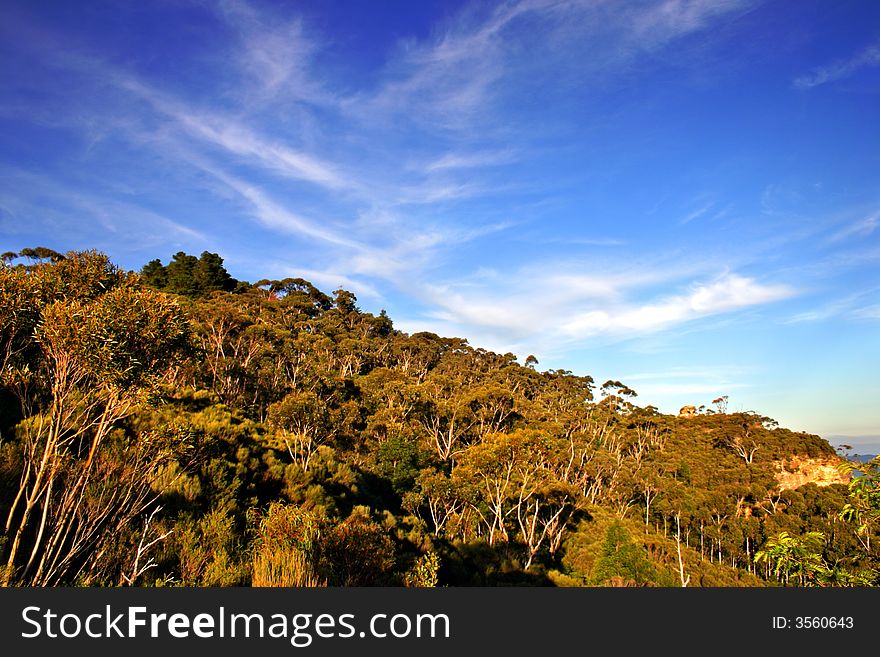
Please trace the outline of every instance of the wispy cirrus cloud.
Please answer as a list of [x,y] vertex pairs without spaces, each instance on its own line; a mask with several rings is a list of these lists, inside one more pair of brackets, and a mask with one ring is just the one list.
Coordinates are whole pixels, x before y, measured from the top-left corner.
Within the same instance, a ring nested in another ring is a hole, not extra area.
[[[536,60],[557,72],[575,67],[581,76],[586,71],[611,77],[637,57],[655,52],[678,39],[707,28],[716,21],[755,5],[754,0],[672,0],[634,5],[592,0],[520,0],[491,7],[489,11],[464,12],[426,41],[405,41],[389,66],[382,86],[345,99],[341,106],[365,120],[380,123],[402,118],[441,130],[471,132],[476,123],[485,129],[492,126],[496,103],[502,97],[510,99],[512,78],[522,83],[521,71],[534,67]],[[540,76],[536,76],[528,93],[541,93]],[[522,45],[524,38],[531,44],[524,52]]]
[[[73,49],[55,35],[36,32],[37,43],[53,44],[37,54],[50,67],[75,74],[78,84],[89,89],[95,100],[73,112],[60,112],[56,106],[49,114],[53,124],[90,132],[97,131],[103,138],[109,130],[125,135],[138,142],[148,141],[151,133],[163,134],[171,129],[190,139],[285,178],[300,180],[334,191],[357,188],[357,182],[340,171],[339,165],[293,144],[289,137],[267,137],[263,130],[266,121],[255,119],[242,110],[235,112],[221,109],[222,104],[189,101],[169,88],[162,88],[131,71],[87,51]],[[135,102],[145,103],[146,107],[138,107]]]
[[345,236],[339,231],[334,231],[296,213],[272,199],[259,186],[240,179],[212,165],[202,163],[201,168],[215,177],[251,204],[253,215],[268,228],[283,232],[304,236],[334,245],[351,248],[360,248],[360,244]]
[[[105,243],[110,237],[128,247],[169,242],[179,245],[205,244],[211,239],[202,231],[187,225],[179,218],[173,218],[157,211],[141,207],[134,195],[108,191],[102,194],[82,190],[80,183],[62,180],[53,175],[0,166],[0,206],[5,212],[0,214],[1,232],[8,235],[36,230],[53,239],[70,239],[76,234],[84,234],[97,243]],[[71,216],[78,219],[77,225],[70,225]],[[34,201],[35,194],[40,201]]]
[[[173,121],[174,125],[192,137],[273,171],[282,176],[307,181],[333,190],[353,187],[352,183],[339,174],[335,166],[301,150],[293,148],[285,142],[266,138],[258,134],[245,123],[216,113],[192,108],[182,101],[156,89],[130,74],[111,67],[109,78],[121,88],[148,102],[153,108]],[[100,68],[108,68],[105,63]]]
[[852,76],[860,70],[880,65],[880,44],[874,43],[847,59],[842,59],[827,65],[815,69],[809,73],[795,79],[793,85],[798,88],[809,89]]
[[515,154],[511,151],[505,151],[461,152],[457,153],[453,152],[445,153],[440,157],[424,165],[424,170],[428,172],[444,171],[458,169],[470,169],[486,167],[491,167],[508,164],[515,160]]
[[644,9],[637,5],[624,6],[623,13],[628,17],[630,25],[629,40],[635,44],[642,44],[641,47],[655,47],[676,38],[704,29],[715,20],[728,14],[746,9],[755,5],[754,1],[740,0],[665,0]]
[[872,234],[878,227],[878,222],[880,222],[880,211],[877,211],[864,218],[851,223],[829,237],[828,241],[832,243],[841,241],[856,237],[866,237]]
[[880,288],[873,286],[818,305],[810,309],[796,314],[787,319],[784,323],[791,324],[825,322],[842,318],[852,320],[876,319],[880,317],[880,304],[873,303],[877,299]]
[[395,205],[430,204],[479,196],[483,191],[483,187],[479,183],[454,181],[448,182],[435,182],[429,181],[400,187],[393,198]]
[[715,201],[711,201],[690,212],[679,220],[679,225],[685,225],[704,216],[708,213],[715,207]]
[[229,49],[227,59],[240,69],[239,86],[234,92],[239,99],[249,105],[277,100],[285,103],[302,102],[323,105],[333,105],[337,100],[334,93],[328,90],[312,72],[315,57],[323,48],[321,40],[312,35],[299,17],[289,18],[270,8],[263,7],[259,9],[244,0],[221,0],[208,5],[238,37],[237,47]]
[[856,309],[852,313],[853,317],[860,319],[880,320],[880,304],[875,304]]

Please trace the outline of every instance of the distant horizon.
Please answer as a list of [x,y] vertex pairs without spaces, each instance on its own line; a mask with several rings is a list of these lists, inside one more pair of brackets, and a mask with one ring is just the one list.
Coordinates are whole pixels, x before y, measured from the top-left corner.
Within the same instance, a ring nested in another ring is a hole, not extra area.
[[880,435],[858,436],[847,436],[833,435],[831,436],[823,436],[830,444],[836,448],[843,444],[847,444],[852,446],[852,453],[855,455],[880,455]]
[[0,252],[41,245],[61,251],[98,248],[128,270],[181,251],[220,253],[233,277],[244,279],[303,277],[327,292],[341,286],[355,293],[367,312],[386,310],[399,330],[466,338],[473,346],[538,358],[539,367],[622,381],[637,391],[636,403],[671,413],[727,394],[731,410],[753,410],[790,428],[880,450],[880,193],[876,184],[880,170],[880,4],[750,0],[598,3],[579,0],[443,1],[367,3],[230,0],[215,3],[11,2],[0,7]]

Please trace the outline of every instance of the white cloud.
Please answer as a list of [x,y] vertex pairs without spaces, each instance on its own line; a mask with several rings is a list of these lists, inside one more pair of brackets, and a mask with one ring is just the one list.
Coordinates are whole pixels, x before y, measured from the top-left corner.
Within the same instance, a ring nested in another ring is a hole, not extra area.
[[76,192],[67,196],[75,205],[87,211],[107,229],[119,234],[133,234],[140,240],[147,238],[152,242],[158,242],[169,237],[174,240],[182,240],[191,244],[206,244],[209,238],[203,233],[161,214],[127,203],[107,198],[101,198]]
[[241,74],[233,92],[244,104],[251,105],[277,100],[286,103],[293,101],[332,106],[337,100],[311,71],[315,57],[321,49],[321,42],[308,33],[302,20],[298,18],[291,19],[265,7],[258,9],[243,0],[221,0],[208,4],[238,37],[236,46],[223,53],[223,65],[238,65]]
[[478,196],[483,190],[478,184],[462,182],[463,183],[451,183],[443,184],[429,183],[403,187],[395,199],[396,204],[431,204]]
[[483,152],[459,153],[449,152],[425,165],[425,170],[429,172],[442,171],[456,169],[464,169],[488,167],[507,164],[515,160],[512,151],[487,151]]
[[866,298],[871,298],[877,295],[878,287],[871,287],[840,297],[833,298],[830,302],[812,309],[801,312],[791,317],[783,322],[789,324],[811,322],[819,322],[840,317],[857,318],[871,318],[871,313],[876,311],[877,306],[865,305]]
[[511,74],[527,68],[536,83],[532,91],[540,92],[544,77],[533,72],[537,61],[551,76],[566,68],[581,73],[586,69],[607,76],[613,75],[641,54],[653,52],[682,37],[707,28],[716,20],[753,4],[752,0],[672,0],[634,5],[598,0],[523,0],[497,5],[489,13],[472,10],[460,13],[454,22],[424,41],[405,41],[389,64],[384,84],[378,89],[359,93],[343,101],[341,105],[365,122],[389,122],[402,118],[445,131],[469,131],[476,125],[496,130],[494,102],[508,90],[507,79]]
[[796,291],[788,286],[761,283],[752,278],[729,273],[703,283],[694,283],[687,294],[651,297],[659,282],[682,273],[660,268],[598,274],[576,274],[559,265],[556,270],[524,269],[499,278],[486,275],[486,282],[491,278],[491,291],[472,277],[454,284],[414,286],[410,291],[421,298],[427,308],[421,318],[406,318],[406,324],[441,333],[466,335],[488,348],[544,354],[557,351],[562,346],[582,345],[600,338],[605,342],[658,333],[699,319],[766,304],[792,296]]
[[748,7],[752,2],[741,0],[664,0],[645,9],[633,5],[624,10],[630,17],[632,27],[630,37],[633,42],[649,45],[657,45],[705,28],[715,19],[728,13]]
[[[133,244],[140,247],[167,242],[174,244],[204,245],[210,242],[209,237],[179,220],[139,205],[135,195],[107,192],[86,192],[78,185],[62,181],[52,176],[2,166],[0,172],[6,183],[0,195],[0,205],[18,224],[17,232],[27,230],[41,232],[54,239],[105,241],[108,233],[120,240],[130,249]],[[79,217],[79,225],[71,225],[70,217]]]
[[715,202],[709,202],[689,213],[679,221],[679,224],[684,225],[689,223],[703,216],[711,210],[715,206]]
[[664,298],[652,303],[638,305],[626,304],[607,308],[591,309],[577,313],[561,325],[560,329],[563,334],[573,337],[585,338],[595,334],[612,333],[634,334],[654,332],[668,327],[702,317],[730,311],[748,306],[764,304],[791,296],[794,290],[785,285],[763,285],[753,279],[731,274],[727,274],[710,283],[694,285],[690,294]]
[[753,279],[731,274],[724,276],[709,285],[698,285],[687,298],[687,307],[694,312],[700,314],[710,314],[729,310],[745,306],[762,304],[782,299],[791,296],[793,292],[790,287],[783,285],[762,285]]
[[338,230],[331,230],[289,209],[271,198],[262,188],[255,184],[234,176],[218,166],[194,154],[173,142],[165,141],[166,150],[175,150],[175,155],[220,181],[229,189],[248,202],[252,215],[266,227],[284,233],[300,235],[331,244],[352,249],[361,249],[364,245],[344,235]]
[[334,166],[277,140],[268,140],[258,135],[247,125],[215,113],[194,110],[181,101],[157,90],[131,75],[114,70],[112,78],[118,85],[146,101],[156,110],[172,120],[186,134],[210,145],[221,148],[248,161],[287,177],[308,181],[332,190],[351,187],[350,183],[343,179]]
[[876,305],[872,305],[857,309],[853,311],[852,315],[857,318],[863,319],[880,320],[880,304]]
[[830,237],[828,242],[836,242],[853,237],[866,237],[873,233],[878,227],[878,220],[880,220],[880,210],[861,220],[855,222],[845,227]]
[[566,293],[578,298],[615,299],[619,294],[619,288],[624,284],[622,280],[618,278],[576,273],[552,273],[546,277],[545,282],[549,289],[566,291]]
[[861,69],[880,65],[880,45],[873,44],[847,60],[840,60],[829,65],[815,69],[810,73],[794,80],[794,86],[804,89],[808,89],[849,77]]

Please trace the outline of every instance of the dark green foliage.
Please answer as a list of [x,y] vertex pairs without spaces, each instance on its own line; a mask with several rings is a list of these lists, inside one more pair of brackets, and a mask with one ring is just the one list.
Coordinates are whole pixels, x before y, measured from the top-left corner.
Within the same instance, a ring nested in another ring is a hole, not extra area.
[[140,273],[142,282],[146,285],[162,290],[168,288],[168,277],[166,268],[159,259],[155,259],[147,263],[142,269]]
[[389,482],[395,494],[401,497],[414,488],[416,479],[422,467],[428,459],[428,455],[418,445],[416,441],[407,439],[396,434],[380,445],[374,457],[375,463],[373,470],[378,476]]
[[144,284],[169,293],[195,298],[207,295],[215,291],[232,291],[237,287],[237,281],[231,277],[223,265],[223,260],[218,254],[205,251],[197,258],[184,252],[177,252],[167,266],[157,259],[152,260],[141,269],[141,279]]
[[165,268],[166,282],[165,291],[175,294],[192,297],[199,296],[203,291],[196,273],[198,262],[197,257],[181,252],[177,252]]
[[622,586],[643,586],[656,581],[657,575],[656,570],[646,557],[644,550],[633,542],[628,532],[620,522],[615,522],[607,529],[601,555],[596,565],[593,575],[594,581],[599,584]]
[[203,294],[216,290],[229,291],[234,289],[237,282],[229,274],[223,265],[223,259],[217,254],[204,251],[193,267],[193,277],[199,290]]

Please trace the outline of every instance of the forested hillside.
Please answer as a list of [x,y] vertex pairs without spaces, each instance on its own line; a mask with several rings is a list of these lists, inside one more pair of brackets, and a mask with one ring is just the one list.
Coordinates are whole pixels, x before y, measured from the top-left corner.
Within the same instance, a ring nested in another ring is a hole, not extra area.
[[[638,406],[636,392],[616,380],[602,384],[564,370],[542,371],[536,359],[489,352],[458,338],[396,331],[389,316],[361,311],[353,294],[341,289],[328,296],[303,279],[234,281],[217,254],[177,255],[166,265],[155,259],[139,273],[124,272],[101,253],[28,249],[2,256],[0,289],[0,579],[10,585],[266,586],[377,585],[574,585],[661,586],[876,585],[879,575],[877,524],[880,511],[880,462],[859,466],[860,477],[844,477],[852,468],[820,437],[789,431],[757,413],[728,412],[723,397],[681,418]],[[840,466],[842,483],[780,487],[780,473],[804,462]]]

